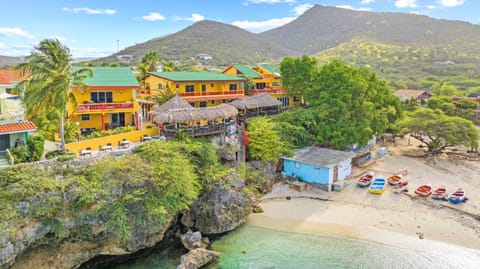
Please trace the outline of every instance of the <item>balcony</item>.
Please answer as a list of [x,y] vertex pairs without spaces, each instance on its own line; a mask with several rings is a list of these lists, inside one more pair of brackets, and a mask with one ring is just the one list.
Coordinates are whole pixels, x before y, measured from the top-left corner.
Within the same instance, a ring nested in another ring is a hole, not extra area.
[[275,88],[271,88],[255,89],[251,89],[250,92],[251,95],[255,95],[263,93],[274,94],[283,94],[285,93],[283,89],[280,87],[273,87]]
[[190,102],[195,101],[206,101],[215,100],[232,99],[236,99],[244,96],[244,91],[242,90],[234,90],[234,91],[212,92],[189,92],[179,93],[180,96],[186,100]]
[[81,114],[89,113],[108,112],[128,112],[132,111],[134,107],[134,103],[94,103],[92,104],[82,104],[77,106],[77,112]]

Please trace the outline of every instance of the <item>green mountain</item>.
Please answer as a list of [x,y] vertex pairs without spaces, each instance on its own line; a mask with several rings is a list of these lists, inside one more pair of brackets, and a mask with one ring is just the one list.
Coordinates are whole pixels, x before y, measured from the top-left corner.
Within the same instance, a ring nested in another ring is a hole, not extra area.
[[7,66],[13,66],[22,62],[23,62],[22,57],[16,57],[4,56],[0,56],[0,67]]

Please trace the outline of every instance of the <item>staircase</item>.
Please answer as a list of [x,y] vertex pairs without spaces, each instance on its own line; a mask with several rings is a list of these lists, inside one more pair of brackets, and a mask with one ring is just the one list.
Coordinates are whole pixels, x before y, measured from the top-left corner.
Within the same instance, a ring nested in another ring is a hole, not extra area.
[[9,163],[5,152],[1,151],[0,152],[0,169],[5,167],[9,166]]

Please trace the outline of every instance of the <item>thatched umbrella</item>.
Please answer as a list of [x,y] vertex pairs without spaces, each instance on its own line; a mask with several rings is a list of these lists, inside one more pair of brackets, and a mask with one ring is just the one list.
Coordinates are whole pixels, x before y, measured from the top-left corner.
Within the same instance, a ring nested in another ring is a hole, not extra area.
[[182,108],[170,109],[163,111],[151,111],[154,115],[154,122],[165,124],[169,124],[184,123],[192,122],[204,120],[210,121],[218,119],[225,119],[229,118],[236,117],[239,111],[234,107],[228,104],[222,104],[216,107],[194,108]]
[[267,93],[257,94],[259,95],[250,96],[238,99],[235,100],[230,103],[231,105],[238,109],[245,110],[257,109],[267,107],[277,107],[281,105],[282,105],[282,103],[268,94]]
[[177,92],[175,96],[166,102],[160,105],[157,105],[153,106],[152,111],[149,113],[160,112],[171,109],[177,109],[194,108],[187,101],[180,97]]

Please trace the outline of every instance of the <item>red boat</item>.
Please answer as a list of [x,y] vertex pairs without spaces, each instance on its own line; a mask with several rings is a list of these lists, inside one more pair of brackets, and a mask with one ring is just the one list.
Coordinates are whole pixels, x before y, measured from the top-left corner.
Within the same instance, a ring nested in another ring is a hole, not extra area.
[[443,200],[445,198],[446,194],[446,190],[445,186],[439,186],[432,194],[432,198],[438,200]]
[[408,185],[409,181],[408,180],[404,180],[402,181],[395,186],[393,187],[393,191],[396,193],[400,193],[407,190],[408,189]]
[[358,186],[361,187],[365,187],[369,186],[373,179],[374,174],[372,173],[374,172],[370,172],[365,175],[361,177],[360,178],[357,183]]
[[390,185],[395,186],[399,184],[402,179],[402,176],[400,175],[393,175],[389,177],[388,176],[387,181]]
[[432,194],[432,189],[431,185],[427,184],[417,187],[417,189],[415,191],[416,194],[422,197],[426,197]]

